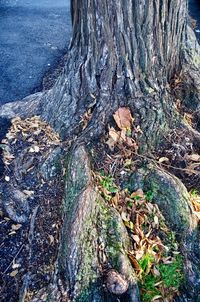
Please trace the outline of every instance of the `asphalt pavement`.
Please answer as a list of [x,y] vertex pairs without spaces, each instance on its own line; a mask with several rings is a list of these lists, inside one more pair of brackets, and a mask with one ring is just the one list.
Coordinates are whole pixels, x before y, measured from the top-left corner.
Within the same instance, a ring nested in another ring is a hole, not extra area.
[[65,54],[70,40],[71,34],[70,0],[0,0],[0,105],[9,101],[19,100],[33,92],[40,90],[43,76],[51,69],[55,67],[60,58]]
[[[42,80],[45,74],[54,69],[61,57],[67,52],[67,48],[71,35],[70,0],[0,0],[0,105],[9,101],[19,100],[28,95],[42,89]],[[197,20],[196,34],[200,42],[200,0],[189,0],[189,10],[193,18]]]
[[196,24],[195,31],[197,38],[200,44],[200,0],[189,0],[189,12],[192,18],[196,20],[197,23]]

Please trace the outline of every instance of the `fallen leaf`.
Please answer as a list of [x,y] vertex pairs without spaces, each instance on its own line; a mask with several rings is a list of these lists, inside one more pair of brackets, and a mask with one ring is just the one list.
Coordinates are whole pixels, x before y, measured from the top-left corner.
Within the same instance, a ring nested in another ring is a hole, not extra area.
[[9,176],[5,176],[5,181],[8,182],[10,181],[10,177]]
[[11,236],[9,235],[15,235],[16,233],[16,231],[12,231],[7,235]]
[[160,272],[159,271],[155,266],[152,270],[152,271],[155,277],[156,276],[160,276]]
[[118,142],[120,138],[120,132],[117,132],[112,126],[109,130],[109,134],[108,132],[109,138],[106,143],[109,147],[110,150],[112,151]]
[[133,235],[131,236],[137,244],[138,243],[140,242],[140,239],[138,235]]
[[137,260],[139,260],[143,257],[144,253],[144,251],[143,250],[139,250],[135,252],[135,256]]
[[122,212],[121,215],[122,220],[127,222],[130,221],[130,215],[128,213],[124,212]]
[[192,161],[196,162],[200,161],[200,155],[198,154],[190,154],[192,155],[187,155],[186,158]]
[[21,224],[14,225],[14,223],[11,227],[13,231],[15,231],[19,230],[22,226]]
[[122,107],[118,109],[113,116],[114,119],[117,125],[121,130],[124,129],[131,129],[132,121],[133,123],[133,118],[131,114],[130,109],[126,107]]
[[162,157],[160,158],[159,159],[159,163],[168,162],[169,162],[169,159],[166,157]]
[[129,253],[128,255],[131,261],[131,262],[133,265],[136,271],[141,272],[142,270],[139,264],[133,255]]
[[154,216],[154,222],[157,226],[159,224],[159,220],[157,216]]
[[10,275],[11,277],[15,277],[17,275],[19,271],[17,270],[15,270],[11,272]]
[[31,153],[37,153],[41,150],[40,149],[38,146],[34,146],[30,148],[29,151]]
[[12,266],[13,269],[17,269],[17,268],[21,267],[21,264],[16,263],[15,262]]
[[50,244],[53,244],[54,242],[54,237],[51,235],[49,235]]
[[156,295],[156,297],[155,295],[151,301],[152,302],[153,302],[161,298],[164,298],[160,295]]
[[117,143],[118,142],[121,135],[119,131],[118,133],[112,126],[109,130],[109,137],[112,138],[115,143]]
[[27,190],[23,190],[23,191],[26,195],[31,196],[34,194],[34,191]]

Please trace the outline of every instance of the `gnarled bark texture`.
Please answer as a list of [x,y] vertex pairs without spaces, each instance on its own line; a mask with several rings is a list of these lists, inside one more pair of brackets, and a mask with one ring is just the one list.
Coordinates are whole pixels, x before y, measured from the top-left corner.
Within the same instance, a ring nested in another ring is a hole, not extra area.
[[[91,135],[100,133],[115,109],[121,105],[130,105],[139,119],[143,121],[142,128],[146,137],[157,139],[159,133],[165,131],[172,109],[171,101],[167,92],[169,80],[180,70],[182,47],[185,42],[185,37],[187,17],[187,8],[186,1],[133,1],[129,0],[123,1],[84,1],[78,0],[72,2],[73,35],[67,61],[64,72],[53,89],[44,96],[43,101],[42,115],[65,137],[71,132],[81,115],[91,107],[95,108],[91,124]],[[152,133],[153,127],[155,131]]]
[[[136,120],[143,132],[140,139],[141,149],[153,149],[165,133],[176,124],[186,127],[176,112],[170,86],[171,79],[180,75],[187,85],[187,91],[183,90],[180,97],[192,98],[195,108],[199,108],[199,47],[188,24],[187,0],[71,0],[72,12],[73,34],[64,70],[54,86],[51,90],[30,97],[23,103],[7,104],[0,109],[0,115],[9,118],[18,115],[25,116],[37,114],[50,123],[64,140],[77,136],[81,137],[80,141],[96,138],[102,133],[113,113],[119,106],[129,106]],[[57,260],[51,282],[33,297],[31,301],[92,301],[140,301],[138,290],[133,270],[125,253],[129,244],[126,231],[118,214],[107,206],[94,189],[87,152],[83,146],[76,145],[72,151],[65,168],[66,174],[62,211],[63,223]],[[188,247],[187,243],[189,236],[198,242],[198,234],[191,222],[192,218],[189,205],[189,197],[185,195],[185,189],[179,181],[155,168],[155,171],[150,169],[142,175],[143,183],[147,186],[153,182],[158,202],[172,227],[176,232],[175,213],[179,225],[178,231],[182,237],[182,247],[191,268],[186,291],[179,297],[179,301],[195,301],[200,291],[198,266],[200,259],[197,250],[197,245]],[[114,293],[109,293],[104,287],[104,263],[121,275],[112,286]],[[81,131],[81,116],[91,108],[93,113],[91,119],[85,130]],[[128,281],[128,291],[120,297],[114,294],[126,286]],[[21,289],[21,301],[25,301],[25,290]],[[15,191],[21,186],[18,181]],[[103,246],[103,255],[98,247]],[[50,163],[50,171],[55,163]],[[195,281],[192,289],[192,279]],[[199,134],[195,132],[197,139]]]

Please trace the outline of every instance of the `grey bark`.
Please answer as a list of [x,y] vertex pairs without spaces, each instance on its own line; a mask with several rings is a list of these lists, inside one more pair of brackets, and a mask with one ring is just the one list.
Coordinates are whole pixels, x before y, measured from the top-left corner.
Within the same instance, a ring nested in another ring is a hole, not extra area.
[[[199,46],[192,47],[196,41],[191,30],[187,25],[188,21],[187,0],[120,0],[116,1],[84,0],[72,0],[73,35],[64,70],[52,89],[30,97],[23,102],[5,105],[0,109],[0,116],[10,118],[16,115],[27,116],[35,114],[39,114],[52,125],[64,140],[77,135],[81,136],[81,140],[96,138],[103,132],[114,111],[121,106],[130,106],[134,116],[139,123],[143,132],[141,139],[144,148],[153,148],[159,141],[160,137],[176,124],[182,124],[176,113],[170,89],[170,81],[175,75],[180,74],[189,87],[193,86],[195,92],[192,96],[199,107],[199,92],[197,87],[199,83]],[[52,301],[117,301],[117,297],[109,294],[103,287],[101,267],[104,261],[99,259],[98,247],[99,241],[105,246],[105,256],[108,264],[128,280],[129,288],[127,295],[120,301],[140,301],[134,274],[129,262],[124,254],[118,250],[114,256],[110,247],[110,239],[114,245],[122,241],[122,252],[128,245],[128,238],[120,217],[116,212],[108,208],[95,192],[91,177],[88,158],[84,147],[73,149],[67,167],[67,177],[63,202],[63,226],[61,236],[58,259],[55,272],[48,288],[44,288],[31,300],[34,301]],[[178,221],[183,221],[183,210],[188,213],[189,220],[186,226],[190,225],[190,215],[187,198],[183,197],[181,184],[165,175],[167,185],[173,187],[176,194],[176,205]],[[92,118],[87,128],[80,134],[80,123],[81,117],[91,107],[93,112]],[[109,239],[109,230],[117,222],[118,227]],[[163,196],[162,192],[158,198],[164,208]],[[173,196],[169,194],[164,196],[169,203]],[[169,213],[169,221],[173,222],[174,216]],[[183,301],[190,301],[187,294]]]

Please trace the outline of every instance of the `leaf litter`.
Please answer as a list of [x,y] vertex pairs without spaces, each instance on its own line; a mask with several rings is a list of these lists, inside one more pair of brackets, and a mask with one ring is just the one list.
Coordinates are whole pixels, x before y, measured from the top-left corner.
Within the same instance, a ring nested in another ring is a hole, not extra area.
[[[145,194],[142,189],[132,192],[125,188],[120,188],[126,174],[137,169],[137,154],[138,148],[136,136],[141,133],[140,128],[134,125],[134,119],[131,114],[129,108],[119,108],[113,116],[116,125],[108,126],[108,134],[103,143],[101,151],[101,168],[97,163],[97,169],[102,171],[95,172],[94,175],[99,192],[107,202],[119,212],[126,228],[128,232],[132,247],[127,254],[139,280],[142,298],[144,302],[159,301],[171,302],[178,293],[179,286],[183,281],[183,275],[182,258],[179,252],[179,246],[175,239],[174,235],[167,226],[164,218],[158,207],[152,200],[151,192]],[[158,163],[168,163],[169,159],[167,156],[162,156],[158,159]],[[193,155],[189,160],[197,160],[197,155]],[[168,282],[170,278],[175,278],[178,282]],[[104,148],[106,143],[108,149]]]
[[[62,199],[63,189],[63,175],[58,173],[56,177],[52,176],[47,180],[41,172],[41,167],[49,157],[54,150],[59,147],[62,143],[56,132],[45,122],[41,120],[39,116],[35,116],[30,118],[24,119],[17,117],[12,120],[11,126],[6,136],[1,142],[3,146],[2,151],[4,166],[5,166],[3,178],[8,186],[19,188],[22,193],[29,201],[30,213],[27,223],[17,223],[12,220],[0,205],[0,230],[2,235],[0,243],[1,249],[1,267],[0,281],[2,281],[2,285],[0,289],[0,294],[3,301],[9,301],[15,296],[19,294],[18,289],[22,287],[22,276],[28,272],[30,265],[32,268],[32,274],[29,281],[29,291],[27,294],[36,292],[47,284],[51,277],[54,267],[53,265],[57,256],[60,227],[61,225],[61,212],[60,208]],[[39,209],[35,219],[34,232],[31,245],[29,239],[31,213],[39,204]],[[31,258],[28,256],[32,254]]]

